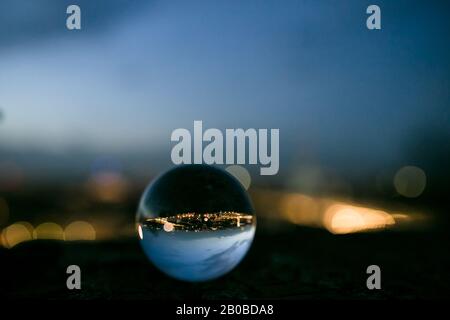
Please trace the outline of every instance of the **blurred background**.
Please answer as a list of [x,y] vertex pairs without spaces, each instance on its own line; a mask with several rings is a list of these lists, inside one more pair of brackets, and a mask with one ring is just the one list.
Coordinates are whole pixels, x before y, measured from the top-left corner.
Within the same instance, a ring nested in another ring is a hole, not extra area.
[[[183,1],[98,1],[5,0],[0,3],[0,258],[5,297],[148,298],[218,297],[235,298],[308,298],[339,297],[361,298],[448,297],[448,233],[450,226],[448,195],[450,148],[450,37],[449,2],[439,1],[377,1],[382,13],[382,30],[369,31],[366,27],[368,1]],[[137,244],[134,219],[140,194],[155,176],[172,167],[170,133],[177,128],[193,129],[193,120],[202,120],[205,128],[280,128],[280,170],[277,176],[259,176],[259,166],[226,166],[250,192],[259,218],[258,233],[250,255],[233,274],[218,281],[224,289],[219,291],[210,284],[183,286],[169,279],[152,280],[157,271],[146,262]],[[71,257],[92,271],[87,290],[82,293],[65,292],[64,270],[60,282],[51,266],[63,269]],[[365,286],[365,268],[371,263],[387,266],[391,287],[370,296]],[[72,3],[81,6],[82,30],[66,30],[66,7]],[[119,274],[136,266],[141,269],[142,289],[121,284]],[[34,264],[43,277],[23,280],[23,270]]]

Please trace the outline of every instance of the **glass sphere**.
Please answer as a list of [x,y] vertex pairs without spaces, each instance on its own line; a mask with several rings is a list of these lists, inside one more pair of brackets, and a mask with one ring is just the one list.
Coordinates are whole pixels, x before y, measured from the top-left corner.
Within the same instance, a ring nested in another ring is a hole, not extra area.
[[182,165],[174,168],[161,175],[148,186],[141,199],[137,215],[137,226],[141,245],[146,255],[153,264],[164,273],[177,279],[194,282],[210,280],[222,276],[236,267],[246,254],[250,247],[254,236],[256,225],[256,219],[251,201],[246,191],[237,179],[226,171],[207,165]]

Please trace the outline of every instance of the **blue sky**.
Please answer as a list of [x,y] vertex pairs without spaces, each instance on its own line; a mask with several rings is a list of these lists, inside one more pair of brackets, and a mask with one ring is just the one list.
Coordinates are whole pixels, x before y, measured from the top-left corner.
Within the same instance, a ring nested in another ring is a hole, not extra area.
[[[280,128],[282,153],[292,155],[306,151],[337,162],[359,159],[378,162],[397,157],[404,144],[425,130],[449,131],[450,21],[447,16],[450,5],[437,1],[376,1],[382,10],[382,31],[368,31],[365,26],[365,8],[373,2],[359,1],[110,1],[17,1],[3,1],[0,5],[0,107],[5,117],[0,124],[0,146],[17,149],[36,148],[59,150],[75,145],[99,151],[152,150],[169,153],[171,131],[181,127],[192,128],[193,120],[203,120],[205,127],[232,128]],[[65,30],[65,6],[78,2],[82,10],[82,31]]]

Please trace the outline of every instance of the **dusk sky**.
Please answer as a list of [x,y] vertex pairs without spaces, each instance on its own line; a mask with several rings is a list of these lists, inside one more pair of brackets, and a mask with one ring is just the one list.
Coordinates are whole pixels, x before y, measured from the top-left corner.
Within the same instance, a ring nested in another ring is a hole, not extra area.
[[[0,147],[18,150],[30,148],[57,151],[73,146],[80,146],[100,152],[136,150],[166,152],[171,148],[170,135],[174,129],[182,127],[192,130],[193,120],[203,120],[205,128],[280,128],[281,153],[293,155],[304,150],[328,157],[339,154],[346,159],[394,159],[405,142],[421,134],[421,130],[449,131],[450,21],[448,17],[449,5],[439,1],[376,1],[382,9],[382,30],[369,31],[366,27],[368,1],[286,1],[282,5],[277,1],[199,1],[95,1],[37,1],[13,0],[0,3],[0,109],[4,115],[0,125]],[[65,27],[65,8],[72,3],[80,4],[82,12],[82,31],[68,31]]]

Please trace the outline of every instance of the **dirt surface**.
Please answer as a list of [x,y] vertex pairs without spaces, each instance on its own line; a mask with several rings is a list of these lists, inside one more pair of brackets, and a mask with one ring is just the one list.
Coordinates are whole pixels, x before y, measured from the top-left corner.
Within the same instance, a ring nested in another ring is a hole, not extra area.
[[[12,299],[175,299],[379,299],[434,299],[450,297],[450,271],[449,243],[445,233],[389,232],[336,236],[322,230],[294,227],[287,227],[276,232],[258,231],[252,248],[242,263],[228,275],[215,281],[194,284],[181,282],[168,278],[152,266],[144,255],[136,239],[125,239],[121,241],[99,242],[78,242],[34,241],[21,244],[9,250],[0,249],[1,273],[1,283],[6,286],[1,294]],[[70,291],[66,287],[66,267],[72,264],[80,265],[82,272],[82,289]],[[382,273],[382,290],[371,290],[366,289],[366,268],[373,264],[380,265]]]

